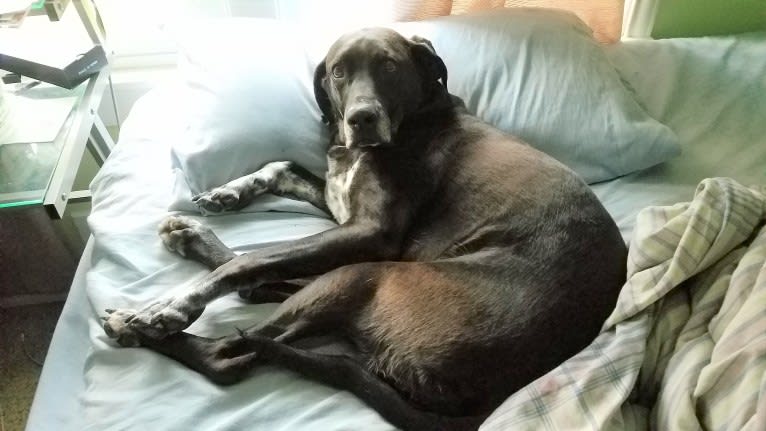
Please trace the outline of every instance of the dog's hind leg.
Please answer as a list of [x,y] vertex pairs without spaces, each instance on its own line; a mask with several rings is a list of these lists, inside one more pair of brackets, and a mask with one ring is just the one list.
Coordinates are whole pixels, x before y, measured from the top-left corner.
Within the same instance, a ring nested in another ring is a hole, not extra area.
[[208,339],[181,332],[162,337],[153,337],[150,332],[137,330],[129,325],[130,315],[123,311],[117,311],[108,317],[104,327],[108,335],[126,346],[144,346],[180,362],[220,384],[232,384],[242,380],[259,364],[269,364],[284,367],[326,384],[352,392],[372,407],[393,424],[404,429],[422,430],[431,429],[476,429],[482,418],[448,418],[416,409],[397,390],[371,370],[369,358],[359,352],[366,351],[365,342],[352,337],[357,343],[352,344],[353,355],[328,355],[296,348],[294,343],[305,338],[330,332],[337,328],[360,329],[359,323],[375,300],[379,286],[393,273],[405,271],[412,263],[388,262],[348,265],[325,274],[287,299],[269,318],[248,330],[216,339]]
[[[244,335],[227,345],[226,349],[218,349],[215,357],[202,360],[205,375],[212,380],[226,384],[236,383],[246,377],[256,366],[266,364],[278,366],[298,373],[308,378],[352,393],[375,410],[385,419],[400,429],[421,431],[432,430],[476,430],[485,417],[448,417],[417,409],[412,405],[393,387],[369,370],[363,356],[329,355],[296,348],[268,337],[256,335]],[[150,347],[163,354],[176,358],[179,351],[185,352],[185,365],[199,366],[200,358],[211,352],[202,339],[181,332]]]
[[475,430],[485,417],[446,417],[417,409],[407,402],[398,391],[369,370],[362,356],[334,355],[323,354],[295,348],[266,336],[254,334],[245,334],[219,339],[209,339],[181,332],[162,339],[150,338],[144,334],[136,333],[136,343],[180,362],[218,384],[227,385],[238,383],[248,376],[259,365],[273,365],[294,371],[308,378],[354,394],[375,410],[385,419],[399,428],[406,430]]
[[[259,365],[272,365],[294,371],[310,379],[353,393],[394,425],[405,430],[475,430],[484,417],[447,417],[417,409],[398,391],[369,368],[369,360],[356,349],[352,355],[329,355],[296,348],[289,344],[332,325],[333,321],[348,318],[353,312],[349,307],[363,308],[364,304],[357,301],[374,293],[375,275],[364,268],[359,272],[342,268],[326,279],[322,277],[285,301],[270,319],[247,331],[216,339],[209,339],[182,332],[162,338],[152,338],[145,333],[132,331],[128,325],[115,325],[113,320],[122,318],[115,312],[104,325],[108,334],[124,345],[146,347],[177,361],[202,374],[215,383],[225,385],[234,384],[246,378]],[[357,298],[349,298],[345,305],[343,296],[352,290],[360,290]]]

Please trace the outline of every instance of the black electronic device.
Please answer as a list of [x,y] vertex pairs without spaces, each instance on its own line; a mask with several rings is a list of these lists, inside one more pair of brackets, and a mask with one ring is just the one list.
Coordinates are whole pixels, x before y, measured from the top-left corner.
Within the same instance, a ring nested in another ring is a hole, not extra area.
[[74,56],[70,59],[58,59],[52,63],[41,60],[34,61],[30,59],[25,59],[6,54],[0,53],[0,69],[4,70],[69,89],[74,88],[107,65],[106,53],[100,45],[95,45],[85,53]]

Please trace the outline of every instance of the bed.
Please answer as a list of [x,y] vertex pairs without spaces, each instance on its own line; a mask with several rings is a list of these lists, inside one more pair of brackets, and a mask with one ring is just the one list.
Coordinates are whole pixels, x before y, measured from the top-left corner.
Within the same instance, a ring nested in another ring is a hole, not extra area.
[[[285,430],[308,429],[333,430],[390,430],[391,426],[351,394],[311,382],[291,373],[271,367],[259,369],[251,379],[231,387],[218,387],[180,365],[145,349],[118,349],[105,335],[98,318],[107,307],[127,307],[149,302],[161,294],[187,286],[207,271],[199,265],[179,258],[163,249],[155,230],[170,209],[190,214],[195,210],[179,202],[179,177],[173,166],[173,146],[193,132],[178,102],[188,96],[186,86],[170,84],[152,90],[136,103],[122,129],[119,143],[92,184],[93,209],[89,222],[93,234],[84,253],[48,352],[27,425],[29,431],[133,429],[198,430],[243,429]],[[647,206],[668,206],[692,200],[702,179],[725,176],[745,185],[766,183],[766,34],[753,33],[734,36],[664,40],[627,40],[605,48],[607,57],[637,101],[649,115],[670,128],[678,138],[683,153],[664,162],[592,184],[592,188],[616,220],[626,240],[634,247],[637,216]],[[335,224],[327,217],[309,207],[268,202],[248,211],[203,219],[237,253],[326,230]],[[231,295],[213,302],[189,331],[207,336],[222,335],[266,316],[276,305],[250,305]],[[591,421],[584,421],[583,429],[642,429],[662,422],[662,413],[652,412],[652,400],[634,404],[641,408],[619,410],[624,398],[610,412],[588,411]],[[509,419],[509,412],[528,412],[521,401],[504,406],[483,425],[487,429],[573,429],[546,416],[538,422]],[[753,417],[765,420],[764,392],[740,402],[754,404]],[[762,369],[766,353],[763,337],[757,339],[753,369]],[[585,400],[588,389],[578,388],[566,400]],[[547,412],[556,408],[538,405],[530,404]],[[670,428],[685,429],[683,424],[676,423]],[[631,388],[621,388],[627,399]]]

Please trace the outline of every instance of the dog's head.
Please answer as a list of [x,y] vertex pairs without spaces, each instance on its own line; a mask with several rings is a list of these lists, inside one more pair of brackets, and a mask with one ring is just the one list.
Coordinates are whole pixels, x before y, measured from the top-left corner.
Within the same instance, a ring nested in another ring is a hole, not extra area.
[[317,102],[323,114],[323,121],[338,128],[338,140],[348,148],[371,146],[386,146],[392,144],[393,138],[402,122],[407,116],[424,109],[436,101],[446,100],[447,71],[444,62],[438,57],[429,41],[418,37],[406,39],[395,31],[383,28],[372,28],[345,35],[332,45],[326,57],[317,67],[314,76],[314,89]]

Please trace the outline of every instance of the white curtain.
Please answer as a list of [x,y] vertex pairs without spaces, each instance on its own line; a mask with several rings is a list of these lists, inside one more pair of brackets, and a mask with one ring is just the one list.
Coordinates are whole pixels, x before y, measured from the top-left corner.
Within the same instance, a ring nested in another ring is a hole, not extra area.
[[659,4],[659,0],[625,0],[625,11],[623,17],[622,36],[628,38],[650,38],[656,15]]
[[238,16],[251,16],[269,18],[275,17],[275,0],[99,0],[95,0],[104,22],[109,47],[114,53],[113,63],[117,68],[158,66],[173,63],[177,49],[170,37],[163,31],[163,27],[177,20],[208,17],[215,18]]
[[173,63],[176,49],[172,41],[162,29],[173,21],[197,18],[249,17],[307,21],[353,21],[363,23],[369,21],[395,21],[419,19],[450,14],[453,0],[239,0],[96,0],[106,28],[109,47],[115,54],[113,62],[117,68],[154,66]]
[[[252,17],[319,22],[357,22],[363,24],[368,22],[407,21],[500,7],[552,7],[566,9],[575,13],[594,29],[594,36],[603,42],[613,42],[619,39],[621,25],[623,21],[623,0],[160,0],[95,0],[103,17],[110,47],[115,53],[114,63],[117,68],[172,64],[176,47],[162,28],[173,21],[193,18]],[[635,36],[646,22],[645,17],[654,15],[645,13],[658,0],[627,0],[628,11],[638,11],[626,19]]]

